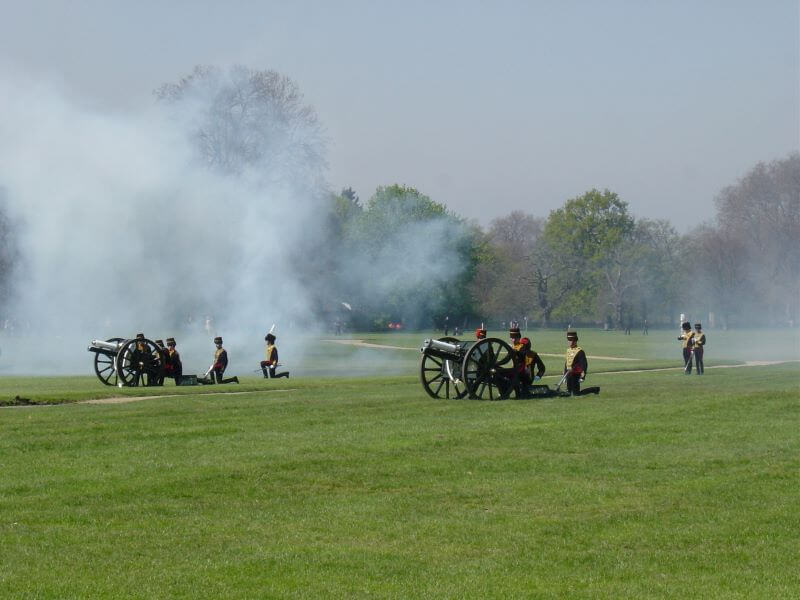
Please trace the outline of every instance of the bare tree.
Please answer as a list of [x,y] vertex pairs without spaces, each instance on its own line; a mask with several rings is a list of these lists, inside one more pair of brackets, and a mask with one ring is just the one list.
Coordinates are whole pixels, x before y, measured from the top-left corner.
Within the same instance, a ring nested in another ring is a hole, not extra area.
[[180,109],[175,113],[185,120],[195,139],[201,160],[210,167],[228,173],[239,173],[247,168],[261,169],[273,174],[303,170],[316,177],[321,175],[325,165],[324,155],[325,141],[314,109],[304,103],[298,87],[291,79],[272,70],[258,71],[241,66],[235,66],[225,70],[208,66],[197,66],[192,73],[176,83],[165,84],[155,91],[156,98]]
[[762,308],[771,308],[770,312],[779,313],[785,318],[797,319],[800,311],[800,246],[797,242],[800,237],[800,154],[794,153],[782,160],[777,160],[767,164],[759,163],[737,183],[722,190],[715,200],[717,208],[717,220],[726,237],[736,237],[744,243],[753,268],[749,276],[761,296]]

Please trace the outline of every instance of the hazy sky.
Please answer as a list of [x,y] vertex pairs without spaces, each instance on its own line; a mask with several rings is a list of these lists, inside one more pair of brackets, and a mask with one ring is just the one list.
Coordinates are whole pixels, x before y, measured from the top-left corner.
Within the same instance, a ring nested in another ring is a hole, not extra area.
[[294,79],[318,113],[329,138],[329,182],[335,191],[350,185],[366,200],[379,184],[410,184],[462,215],[484,223],[518,208],[539,216],[593,187],[615,190],[637,216],[668,219],[680,229],[714,216],[712,198],[722,187],[733,183],[757,162],[781,158],[800,147],[800,11],[797,0],[488,2],[224,1],[0,1],[0,77],[54,82],[75,104],[93,113],[139,112],[153,102],[152,89],[189,73],[196,64],[242,64],[255,69],[275,69]]

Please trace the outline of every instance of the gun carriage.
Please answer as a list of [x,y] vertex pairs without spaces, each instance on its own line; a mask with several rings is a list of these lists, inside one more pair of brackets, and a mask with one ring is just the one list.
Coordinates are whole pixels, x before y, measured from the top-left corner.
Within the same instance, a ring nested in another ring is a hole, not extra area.
[[94,353],[94,369],[99,380],[106,385],[122,387],[151,386],[162,386],[164,379],[164,367],[166,360],[165,351],[152,341],[148,339],[133,339],[111,338],[107,340],[92,340],[87,350]]
[[528,385],[521,381],[521,363],[523,359],[509,344],[499,338],[487,338],[475,341],[460,341],[456,338],[447,337],[436,340],[426,339],[421,348],[420,380],[426,392],[433,398],[445,399],[469,397],[473,399],[500,400],[508,398],[513,392],[518,397],[557,397],[570,395],[560,389],[565,380],[566,374],[554,389],[546,385]]
[[507,398],[514,389],[518,379],[519,356],[505,341],[493,338],[462,342],[454,338],[426,339],[420,350],[422,354],[420,374],[422,384],[427,393],[434,398],[468,398],[493,400]]

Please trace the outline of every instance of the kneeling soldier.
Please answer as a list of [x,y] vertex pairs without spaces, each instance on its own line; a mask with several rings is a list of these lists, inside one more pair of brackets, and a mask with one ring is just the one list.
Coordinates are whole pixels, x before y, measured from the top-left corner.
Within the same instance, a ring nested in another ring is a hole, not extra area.
[[207,384],[220,383],[218,384],[239,383],[238,377],[235,376],[231,378],[223,379],[223,375],[228,365],[228,360],[227,351],[222,347],[223,342],[221,337],[215,337],[214,342],[216,349],[214,356],[214,361],[205,378],[199,380],[200,383]]
[[585,378],[588,371],[588,361],[584,351],[577,345],[578,337],[577,332],[570,330],[567,334],[567,338],[569,345],[566,352],[564,370],[566,377],[567,390],[571,395],[575,396],[592,393],[599,394],[600,387],[591,387],[581,391],[580,384]]
[[169,337],[166,342],[167,348],[165,366],[165,376],[173,378],[176,385],[180,385],[182,377],[182,362],[179,354],[176,348],[176,342],[174,338]]
[[267,343],[265,353],[265,360],[260,363],[263,374],[265,378],[272,378],[289,377],[289,372],[276,373],[279,358],[278,357],[278,351],[275,345],[276,337],[272,333],[268,333],[264,339]]

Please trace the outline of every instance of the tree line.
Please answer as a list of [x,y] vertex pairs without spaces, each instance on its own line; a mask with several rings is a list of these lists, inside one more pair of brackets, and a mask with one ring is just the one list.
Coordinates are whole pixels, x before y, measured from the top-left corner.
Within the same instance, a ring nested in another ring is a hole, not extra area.
[[[669,221],[635,217],[627,202],[610,189],[586,191],[545,216],[519,210],[494,220],[484,229],[411,186],[387,183],[363,201],[351,187],[332,193],[325,182],[326,137],[313,109],[305,103],[297,85],[285,75],[238,66],[229,68],[199,67],[176,83],[166,84],[155,91],[155,99],[179,122],[196,149],[196,161],[204,168],[232,178],[255,178],[273,186],[278,182],[315,205],[318,222],[309,225],[308,238],[287,256],[294,276],[307,292],[315,315],[325,325],[381,330],[391,323],[409,327],[474,326],[482,321],[493,327],[513,319],[547,327],[566,324],[603,324],[615,328],[674,325],[678,314],[713,315],[713,327],[795,324],[800,316],[800,154],[757,165],[716,195],[716,218],[679,234]],[[0,304],[12,298],[11,275],[24,254],[3,206],[3,190],[0,185]],[[174,314],[187,313],[180,305]]]
[[[462,237],[449,249],[460,254],[460,276],[446,279],[440,289],[428,288],[424,303],[429,322],[420,324],[419,307],[396,295],[389,295],[380,306],[371,305],[366,289],[349,297],[368,314],[367,325],[382,326],[385,322],[414,316],[410,325],[443,326],[446,316],[449,324],[488,322],[495,326],[513,319],[546,327],[571,323],[596,324],[616,328],[674,325],[681,312],[712,320],[715,327],[795,324],[800,316],[800,154],[793,153],[785,158],[756,165],[739,180],[722,190],[715,199],[716,217],[681,234],[667,221],[635,217],[627,203],[611,190],[589,190],[541,218],[518,210],[492,221],[486,229],[463,219],[412,188],[391,186],[379,189],[363,206],[351,188],[331,197],[331,247],[363,246],[360,251],[373,254],[386,242],[383,232],[387,227],[446,219],[462,230]],[[417,290],[406,290],[414,299]]]

